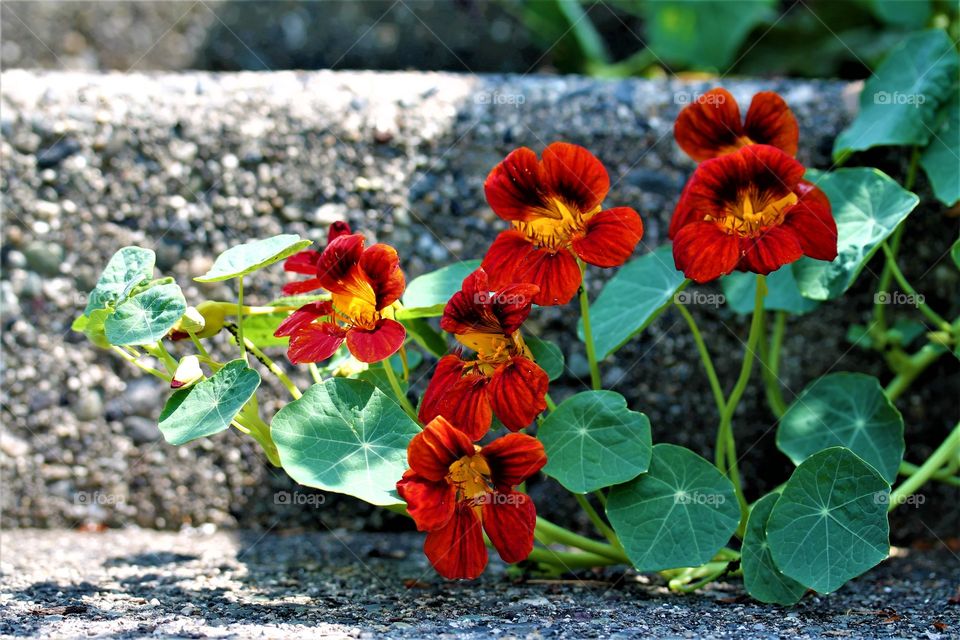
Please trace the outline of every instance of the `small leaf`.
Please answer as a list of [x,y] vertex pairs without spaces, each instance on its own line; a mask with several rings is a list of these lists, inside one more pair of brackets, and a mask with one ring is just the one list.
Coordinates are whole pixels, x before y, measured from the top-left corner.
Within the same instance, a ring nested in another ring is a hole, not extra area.
[[929,144],[920,156],[920,162],[930,182],[933,191],[938,200],[948,207],[952,206],[960,200],[960,138],[960,91],[955,91],[941,109],[940,124]]
[[[659,310],[671,303],[675,293],[685,281],[683,274],[675,269],[671,246],[665,245],[624,265],[605,286],[597,298],[590,306],[591,327],[598,356],[602,359],[612,354],[637,333],[645,329]],[[583,341],[582,319],[578,325],[578,335]]]
[[769,516],[779,497],[779,493],[772,493],[765,496],[752,506],[746,528],[741,551],[741,562],[745,588],[752,597],[761,602],[779,604],[789,606],[798,603],[806,591],[806,587],[783,574],[774,562],[766,537],[766,528]]
[[813,179],[829,198],[838,229],[838,257],[830,263],[805,257],[793,264],[794,277],[803,296],[816,300],[834,299],[843,294],[853,283],[882,243],[918,204],[919,198],[876,169],[864,168],[851,168],[826,173],[808,172],[808,179]]
[[561,403],[540,425],[538,435],[544,446],[548,461],[543,472],[557,480],[567,489],[576,493],[585,493],[631,480],[648,469],[652,450],[650,422],[644,414],[629,410],[625,399],[620,394],[610,391],[587,391],[575,395]]
[[889,527],[887,517],[890,487],[876,471],[847,448],[835,447],[817,453],[800,464],[785,485],[781,495],[770,515],[767,525],[767,540],[775,563],[785,575],[821,593],[830,593],[885,559],[889,551]]
[[104,320],[105,337],[114,345],[137,345],[150,344],[162,339],[181,317],[185,311],[187,305],[179,286],[171,283],[150,288],[120,303],[112,314]]
[[[798,315],[804,314],[816,308],[820,303],[803,297],[800,293],[791,268],[787,265],[767,275],[768,294],[764,299],[764,308],[769,311],[783,311]],[[721,278],[721,283],[726,302],[735,313],[746,314],[753,312],[757,276],[753,273],[735,272]]]
[[420,276],[408,283],[402,301],[403,309],[397,312],[397,320],[441,316],[448,299],[461,289],[463,279],[478,268],[481,264],[481,260],[467,260],[447,266],[432,272]]
[[819,378],[805,388],[788,409],[779,423],[776,440],[778,448],[797,465],[821,450],[837,446],[846,447],[875,468],[889,484],[895,481],[904,452],[904,422],[899,412],[886,396],[878,380],[872,376],[856,373],[832,373]]
[[399,319],[406,329],[408,335],[430,353],[438,357],[444,356],[449,350],[446,340],[442,334],[433,328],[425,318],[409,318]]
[[111,258],[101,275],[94,289],[89,296],[84,315],[89,315],[95,310],[113,306],[126,298],[134,287],[152,278],[155,261],[155,255],[153,251],[134,246],[128,246],[117,251]]
[[870,8],[874,15],[886,24],[898,28],[921,29],[926,25],[930,17],[932,8],[930,0],[867,0]]
[[950,95],[958,74],[958,56],[950,37],[942,29],[931,29],[906,36],[888,55],[865,84],[859,100],[859,112],[854,122],[837,137],[834,144],[833,155],[836,160],[842,160],[853,152],[886,145],[927,145],[937,124],[937,111]]
[[608,497],[606,512],[630,559],[638,571],[653,571],[701,565],[711,560],[735,532],[740,518],[739,508],[732,484],[716,467],[688,449],[670,444],[655,445],[648,472],[627,483],[613,487]]
[[524,336],[524,341],[532,354],[536,363],[547,373],[548,379],[552,381],[563,375],[565,368],[565,362],[563,354],[559,347],[550,341],[543,340],[532,335]]
[[280,261],[306,248],[312,244],[310,240],[303,240],[296,234],[282,234],[261,240],[255,240],[230,248],[219,255],[211,268],[206,274],[193,278],[198,282],[213,282],[227,280],[245,275]]
[[276,414],[271,425],[271,433],[279,451],[283,467],[293,479],[302,484],[324,490],[347,494],[376,505],[389,505],[402,503],[396,493],[395,486],[407,468],[406,447],[420,429],[404,412],[399,405],[374,386],[359,380],[334,378],[310,387],[300,399],[288,404]]
[[242,317],[244,338],[250,340],[257,348],[286,347],[289,343],[289,336],[275,338],[274,333],[280,324],[289,316],[289,312],[283,312],[249,315]]
[[89,312],[89,315],[81,315],[72,324],[71,329],[78,332],[84,333],[89,340],[98,347],[109,349],[111,345],[110,341],[106,338],[104,325],[105,321],[113,312],[113,309],[95,309]]
[[178,445],[226,430],[234,418],[254,394],[260,383],[260,375],[239,358],[228,363],[210,378],[202,380],[189,388],[175,392],[167,402],[161,414],[159,428],[169,444]]

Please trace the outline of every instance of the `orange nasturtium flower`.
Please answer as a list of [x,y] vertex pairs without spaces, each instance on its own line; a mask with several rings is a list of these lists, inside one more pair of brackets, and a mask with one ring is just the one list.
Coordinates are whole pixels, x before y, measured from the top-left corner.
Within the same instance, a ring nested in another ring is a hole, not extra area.
[[494,291],[490,290],[487,273],[481,267],[464,279],[461,290],[453,295],[447,303],[440,324],[442,329],[453,334],[461,344],[476,352],[475,359],[464,359],[459,352],[442,357],[423,397],[419,413],[420,421],[425,423],[441,415],[463,430],[471,440],[480,440],[490,428],[493,413],[513,432],[528,426],[546,407],[545,398],[549,383],[547,374],[535,363],[518,330],[530,313],[533,297],[540,291],[535,284],[511,284]]
[[533,549],[536,509],[530,497],[513,489],[545,466],[546,457],[542,444],[533,437],[523,434],[508,434],[481,448],[473,444],[469,437],[442,417],[436,417],[408,445],[409,468],[396,486],[419,530],[428,532],[423,550],[438,573],[449,579],[474,579],[484,571],[488,558],[483,537],[484,530],[504,562],[513,563],[525,559]]
[[806,169],[783,151],[771,146],[755,144],[704,162],[699,165],[685,187],[671,221],[669,230],[676,266],[689,278],[701,283],[712,280],[736,270],[767,274],[804,256],[829,261],[837,257],[837,229],[829,201],[820,189],[802,179]]
[[598,159],[581,146],[557,142],[545,148],[541,161],[529,147],[516,149],[491,171],[485,182],[485,192],[488,203],[497,215],[512,224],[512,228],[499,234],[487,252],[482,265],[489,275],[494,288],[517,282],[529,282],[538,285],[540,290],[533,300],[537,305],[558,305],[567,303],[577,291],[582,279],[577,258],[599,267],[621,266],[630,256],[643,234],[643,225],[637,212],[627,206],[601,210],[601,204],[610,188],[608,173]]
[[674,128],[675,139],[681,148],[695,161],[700,162],[729,153],[749,144],[766,144],[780,149],[791,156],[795,156],[798,148],[799,128],[795,117],[783,99],[775,92],[760,92],[753,97],[745,121],[741,121],[740,109],[734,97],[725,89],[715,88],[697,97],[695,101],[683,109],[678,116]]
[[301,252],[288,259],[287,270],[310,275],[310,279],[285,286],[284,293],[303,293],[321,288],[330,292],[332,299],[303,305],[281,323],[275,333],[277,337],[290,336],[288,358],[295,364],[322,361],[332,356],[344,341],[352,354],[360,361],[369,363],[381,361],[393,354],[402,346],[406,335],[403,325],[393,319],[392,306],[401,296],[405,288],[405,279],[400,267],[396,250],[390,246],[378,243],[365,249],[362,234],[335,235],[332,229],[332,238],[323,252]]

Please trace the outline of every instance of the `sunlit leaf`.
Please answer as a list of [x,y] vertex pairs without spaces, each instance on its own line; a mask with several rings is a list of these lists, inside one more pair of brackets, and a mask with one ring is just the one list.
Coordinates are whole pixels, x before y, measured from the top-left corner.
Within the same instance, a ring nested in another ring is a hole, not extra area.
[[217,282],[245,275],[285,259],[312,244],[310,240],[304,240],[294,234],[282,234],[265,239],[252,241],[230,248],[219,255],[210,270],[205,274],[193,279],[199,282]]

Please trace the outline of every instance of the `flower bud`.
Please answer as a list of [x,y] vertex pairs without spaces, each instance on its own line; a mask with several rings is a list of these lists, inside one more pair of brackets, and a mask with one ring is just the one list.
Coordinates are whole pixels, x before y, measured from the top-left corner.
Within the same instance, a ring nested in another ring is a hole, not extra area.
[[224,303],[206,301],[195,307],[189,307],[184,314],[171,330],[169,335],[172,340],[180,340],[187,339],[191,333],[200,338],[208,338],[217,334],[223,327],[226,315]]
[[202,379],[204,375],[200,367],[199,360],[196,355],[189,355],[181,359],[177,368],[171,381],[171,388],[176,389],[180,389],[188,387]]

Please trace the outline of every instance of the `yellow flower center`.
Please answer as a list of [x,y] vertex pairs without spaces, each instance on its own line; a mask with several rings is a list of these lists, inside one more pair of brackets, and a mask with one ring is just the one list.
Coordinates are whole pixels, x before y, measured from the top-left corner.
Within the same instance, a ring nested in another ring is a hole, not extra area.
[[767,197],[760,197],[753,188],[742,193],[736,203],[727,206],[725,216],[721,218],[706,217],[706,221],[714,221],[728,233],[735,233],[741,237],[756,236],[767,228],[781,224],[787,211],[797,203],[799,197],[794,193],[789,193],[783,197],[772,201]]
[[331,294],[331,299],[336,312],[341,320],[355,326],[366,329],[373,329],[380,318],[380,314],[376,307],[376,296],[371,285],[363,275],[358,266],[355,266],[339,284],[344,288],[343,292]]
[[450,465],[446,481],[456,487],[458,501],[476,501],[495,490],[491,479],[492,473],[488,463],[484,457],[479,454],[480,448],[475,445],[475,455],[464,456]]
[[493,374],[497,366],[510,360],[513,355],[523,355],[533,360],[532,356],[527,348],[519,331],[515,331],[510,336],[500,333],[473,332],[455,335],[457,341],[477,353],[477,358],[472,365],[481,373],[488,376]]
[[533,243],[541,248],[545,248],[555,251],[568,246],[573,238],[584,231],[586,224],[594,215],[600,211],[600,205],[591,211],[585,213],[557,198],[551,198],[547,206],[535,210],[533,219],[526,221],[513,221],[513,227],[520,231]]

